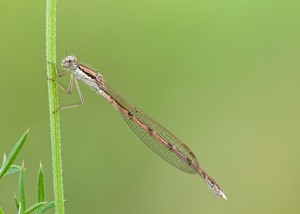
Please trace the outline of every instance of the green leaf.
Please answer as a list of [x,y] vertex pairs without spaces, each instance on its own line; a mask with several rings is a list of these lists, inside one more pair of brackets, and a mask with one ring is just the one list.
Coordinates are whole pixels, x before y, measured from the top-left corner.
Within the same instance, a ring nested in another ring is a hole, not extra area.
[[40,202],[32,206],[24,212],[26,213],[24,214],[28,214],[41,207],[48,202]]
[[42,210],[38,213],[41,214],[45,212],[45,211],[51,208],[55,207],[55,201],[50,201],[52,202],[49,202],[40,209]]
[[21,170],[21,166],[15,165],[11,165],[8,170],[4,175],[5,176],[9,174],[15,173],[20,171]]
[[4,156],[2,165],[0,169],[1,171],[4,167],[4,165],[6,161],[6,154],[4,152]]
[[[38,202],[43,202],[44,200],[44,174],[42,164],[40,161],[40,165],[38,177]],[[41,210],[41,207],[39,207],[39,210],[38,208],[37,212],[38,214]]]
[[27,137],[29,130],[30,129],[26,130],[22,137],[19,140],[10,153],[8,157],[4,162],[0,170],[0,180],[3,177],[8,170],[9,168],[13,163],[22,147]]
[[22,204],[20,203],[19,205],[18,214],[23,214],[22,208]]
[[24,180],[24,161],[22,164],[21,172],[20,170],[19,183],[19,195],[20,205],[22,209],[21,210],[23,214],[25,210],[25,195]]
[[0,214],[4,214],[4,213],[1,207],[0,208]]
[[18,211],[19,209],[19,204],[18,199],[16,195],[14,195],[15,204],[17,209]]

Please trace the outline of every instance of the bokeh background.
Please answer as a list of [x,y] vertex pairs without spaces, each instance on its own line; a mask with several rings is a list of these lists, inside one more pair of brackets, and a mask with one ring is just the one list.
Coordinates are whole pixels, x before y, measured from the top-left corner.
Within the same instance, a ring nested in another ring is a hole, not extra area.
[[[166,163],[154,154],[134,135],[118,113],[107,103],[87,87],[81,87],[85,98],[85,107],[61,112],[62,146],[66,213],[173,213],[245,213],[299,213],[300,145],[299,83],[300,79],[300,2],[296,0],[279,1],[269,0],[236,0],[220,1],[196,0],[178,1],[174,0],[128,1],[103,0],[99,1],[58,1],[57,34],[57,55],[59,63],[66,52],[75,54],[80,61],[101,71],[105,79],[133,103],[157,120],[193,149],[199,160],[200,164],[223,188],[229,201],[216,198],[212,195],[199,176],[188,175]],[[16,162],[20,164],[24,159],[26,170],[25,176],[27,201],[28,207],[36,201],[36,184],[39,161],[43,163],[45,169],[46,197],[49,201],[53,199],[46,70],[45,51],[45,1],[2,1],[0,19],[0,57],[1,65],[0,92],[1,96],[0,115],[0,154],[8,153],[25,130],[31,126],[29,137]],[[0,182],[0,205],[6,213],[16,213],[13,196],[17,193],[18,175],[14,174],[3,178]],[[78,97],[61,94],[60,105],[78,102]]]

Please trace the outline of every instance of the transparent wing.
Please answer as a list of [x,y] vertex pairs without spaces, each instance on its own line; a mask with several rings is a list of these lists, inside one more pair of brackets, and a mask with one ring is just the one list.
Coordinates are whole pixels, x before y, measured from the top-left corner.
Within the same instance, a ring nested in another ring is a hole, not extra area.
[[[183,143],[166,129],[153,119],[148,116],[140,110],[135,107],[129,103],[118,93],[111,87],[105,83],[105,91],[119,103],[123,107],[127,110],[139,120],[157,133],[161,137],[166,141],[175,146],[178,151],[179,151],[191,160],[194,161],[195,165],[199,166],[197,159],[191,150]],[[143,129],[137,124],[128,118],[129,117],[121,112],[122,116],[128,125],[133,131],[141,140],[145,144],[153,151],[163,159],[172,165],[185,172],[192,174],[196,173],[192,167],[180,158],[167,147],[153,137],[147,132]]]

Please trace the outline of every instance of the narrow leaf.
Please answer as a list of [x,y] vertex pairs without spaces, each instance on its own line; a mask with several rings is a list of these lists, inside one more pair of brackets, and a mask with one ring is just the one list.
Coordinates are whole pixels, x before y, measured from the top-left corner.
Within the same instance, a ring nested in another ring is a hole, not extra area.
[[29,130],[30,129],[26,130],[22,137],[19,140],[10,153],[8,157],[4,163],[3,162],[3,166],[0,171],[0,179],[1,179],[9,168],[13,163],[22,147],[27,137]]
[[14,199],[17,210],[19,210],[19,204],[18,199],[16,195],[14,195]]
[[22,208],[22,204],[20,203],[19,205],[18,214],[23,214]]
[[40,202],[32,206],[24,212],[26,213],[24,214],[28,214],[41,207],[48,202]]
[[11,165],[8,170],[4,175],[5,176],[9,174],[15,173],[20,171],[21,169],[21,167],[17,165]]
[[0,214],[4,214],[4,213],[1,207],[0,208]]
[[6,161],[6,154],[4,153],[3,161],[2,166],[1,165],[0,172],[4,167],[4,165]]
[[38,177],[38,202],[40,202],[44,201],[44,174],[42,164],[41,162],[40,165]]
[[[44,174],[42,164],[40,161],[40,165],[38,177],[38,202],[43,202],[44,200]],[[41,207],[39,207],[37,211],[38,214],[41,210]]]
[[24,161],[22,164],[21,172],[20,170],[19,183],[19,198],[22,209],[22,214],[25,210],[25,195],[24,180]]
[[49,202],[41,208],[41,210],[39,214],[41,214],[45,212],[47,210],[51,208],[55,207],[55,203],[56,202],[53,201]]

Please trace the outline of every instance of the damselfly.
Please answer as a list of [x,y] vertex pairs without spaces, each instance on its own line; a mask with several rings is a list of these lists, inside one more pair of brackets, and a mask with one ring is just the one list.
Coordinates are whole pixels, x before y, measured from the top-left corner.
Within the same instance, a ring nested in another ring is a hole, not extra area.
[[95,70],[88,67],[78,62],[75,56],[66,56],[62,61],[62,67],[64,68],[64,72],[60,73],[56,66],[56,72],[58,77],[63,76],[66,72],[71,72],[68,89],[64,89],[57,81],[59,87],[68,94],[72,93],[74,81],[81,102],[78,104],[70,106],[66,106],[59,108],[62,109],[76,107],[83,105],[84,101],[79,87],[78,80],[82,81],[93,89],[96,93],[100,95],[111,104],[114,108],[118,110],[128,125],[139,138],[151,149],[158,155],[166,161],[181,170],[191,174],[199,174],[203,179],[209,188],[215,196],[227,199],[224,193],[218,184],[203,170],[199,166],[197,158],[187,145],[183,143],[166,129],[157,122],[148,116],[143,112],[131,104],[105,82],[103,76]]

